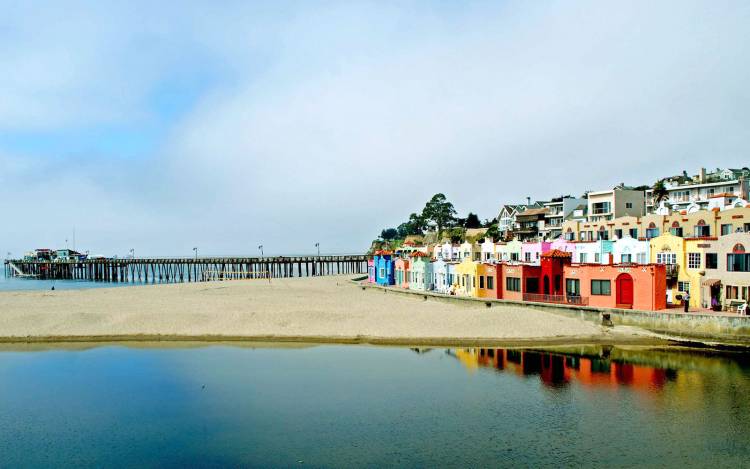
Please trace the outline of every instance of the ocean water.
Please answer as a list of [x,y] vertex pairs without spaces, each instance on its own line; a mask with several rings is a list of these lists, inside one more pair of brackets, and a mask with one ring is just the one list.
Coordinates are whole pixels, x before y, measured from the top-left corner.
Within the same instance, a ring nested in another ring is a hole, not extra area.
[[0,291],[50,290],[54,286],[56,290],[85,289],[92,288],[116,287],[137,285],[138,283],[97,282],[81,280],[43,280],[30,278],[10,277],[6,277],[2,271],[0,271]]
[[353,346],[266,346],[255,348],[238,344],[171,348],[106,346],[90,348],[46,349],[40,346],[6,346],[0,353],[0,467],[651,467],[746,467],[750,457],[750,360],[747,354],[719,355],[678,350],[621,349],[616,347],[579,348],[550,352],[492,349],[419,349]]

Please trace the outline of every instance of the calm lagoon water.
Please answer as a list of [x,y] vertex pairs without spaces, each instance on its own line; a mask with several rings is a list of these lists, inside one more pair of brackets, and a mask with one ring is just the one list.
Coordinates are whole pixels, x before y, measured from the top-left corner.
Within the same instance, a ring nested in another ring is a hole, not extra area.
[[615,467],[683,466],[746,467],[750,458],[750,364],[746,355],[717,356],[681,351],[647,351],[598,348],[551,353],[489,349],[422,349],[346,346],[259,348],[217,345],[193,348],[132,348],[109,346],[87,349],[34,351],[20,346],[0,352],[0,467],[184,467],[188,466],[323,467],[481,467],[492,466],[537,467],[584,466]]

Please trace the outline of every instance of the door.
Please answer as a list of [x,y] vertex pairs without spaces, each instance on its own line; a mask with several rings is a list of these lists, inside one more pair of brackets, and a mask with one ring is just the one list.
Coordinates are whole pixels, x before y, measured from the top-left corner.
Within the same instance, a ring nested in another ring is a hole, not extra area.
[[549,295],[550,293],[550,281],[548,276],[544,276],[543,283],[543,287],[544,291],[542,292],[546,295]]
[[632,277],[628,274],[622,274],[616,279],[617,297],[617,301],[618,305],[627,306],[632,306],[633,302],[633,282]]

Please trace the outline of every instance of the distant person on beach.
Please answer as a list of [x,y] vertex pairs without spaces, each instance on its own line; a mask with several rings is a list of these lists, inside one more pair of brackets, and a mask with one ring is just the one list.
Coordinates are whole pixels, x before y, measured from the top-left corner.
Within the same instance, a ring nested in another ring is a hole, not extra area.
[[689,304],[690,296],[688,292],[686,292],[683,296],[682,300],[683,302],[684,308],[684,312],[688,312],[689,308]]

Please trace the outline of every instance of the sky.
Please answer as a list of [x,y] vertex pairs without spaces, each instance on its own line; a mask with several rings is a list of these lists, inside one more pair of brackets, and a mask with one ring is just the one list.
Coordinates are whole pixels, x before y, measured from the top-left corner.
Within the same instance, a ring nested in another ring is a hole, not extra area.
[[596,1],[388,2],[325,1],[211,2],[20,2],[0,0],[0,256],[40,247],[72,247],[95,254],[192,255],[195,246],[201,255],[256,255],[261,244],[266,254],[313,253],[318,241],[323,253],[363,252],[382,228],[399,225],[436,193],[443,192],[463,217],[469,211],[493,219],[502,204],[608,189],[617,184],[652,184],[658,178],[701,168],[750,166],[750,3],[743,1]]

